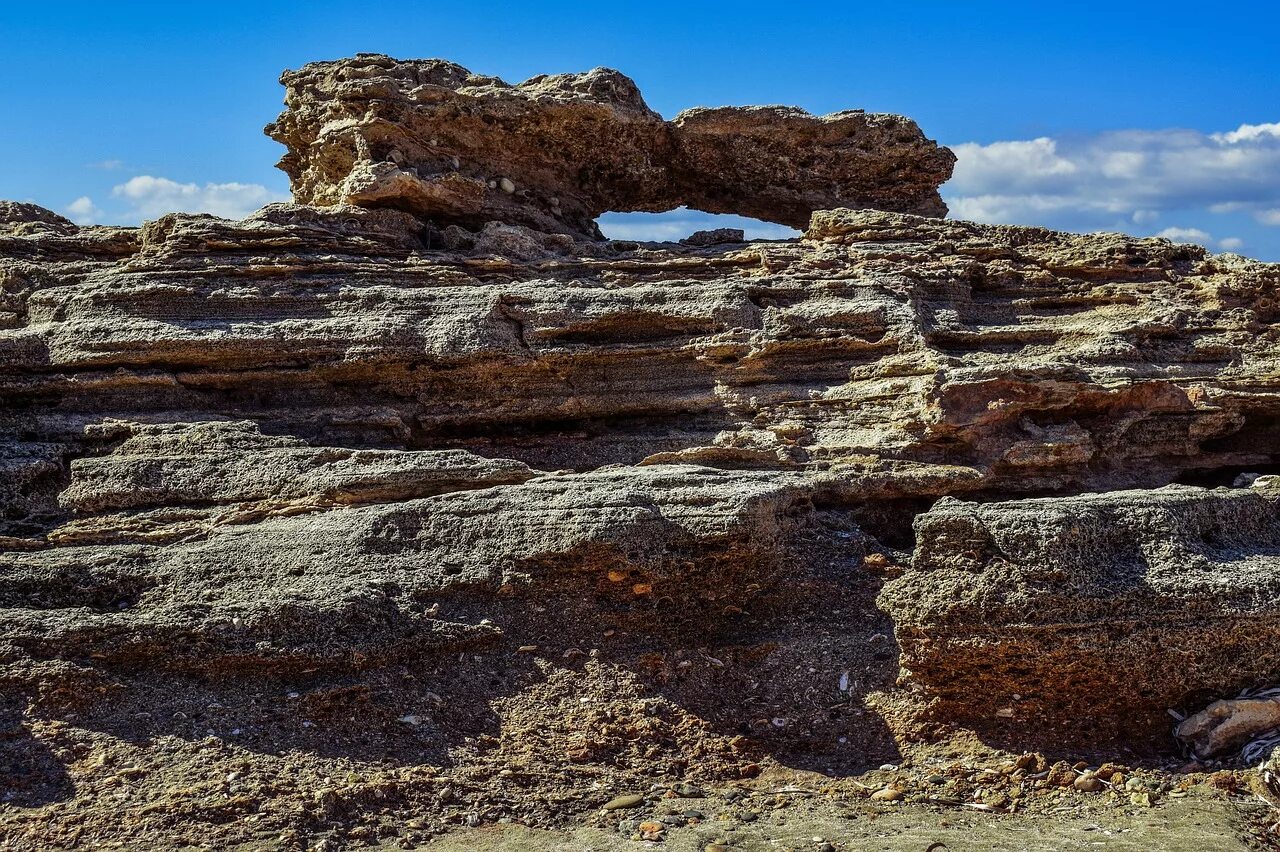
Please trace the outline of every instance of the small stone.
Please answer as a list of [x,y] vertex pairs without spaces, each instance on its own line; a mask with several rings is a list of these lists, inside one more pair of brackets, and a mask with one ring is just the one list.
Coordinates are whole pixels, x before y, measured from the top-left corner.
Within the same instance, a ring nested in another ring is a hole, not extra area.
[[608,578],[611,582],[618,583],[622,582],[628,578],[628,572],[615,569],[609,571],[607,575]]
[[1139,792],[1130,792],[1129,799],[1131,803],[1138,806],[1153,807],[1155,802],[1155,798],[1150,791],[1143,791]]
[[650,820],[650,821],[641,822],[637,828],[642,833],[655,833],[663,831],[665,827],[662,822],[654,821]]
[[1091,772],[1084,772],[1072,782],[1072,787],[1076,790],[1082,792],[1099,792],[1105,787],[1104,783]]
[[409,714],[397,718],[398,722],[412,726],[417,726],[421,724],[421,717],[413,714]]
[[654,586],[650,583],[637,583],[632,586],[633,595],[640,596],[651,594]]
[[535,645],[521,645],[517,650],[518,653],[532,653],[537,651],[539,646]]
[[753,822],[757,821],[759,816],[757,813],[750,811],[746,811],[738,815],[739,819],[744,822]]
[[508,194],[514,194],[516,187],[513,181],[508,178],[504,177],[499,180],[499,188],[504,192]]
[[633,808],[641,804],[645,801],[645,797],[641,794],[621,794],[608,801],[601,809],[608,811]]
[[994,715],[998,718],[1007,719],[1015,718],[1015,710],[1012,708],[1001,708],[996,711]]
[[687,798],[700,798],[704,796],[704,792],[696,786],[688,783],[681,783],[674,789],[679,796]]
[[875,792],[871,796],[872,799],[878,801],[895,801],[901,798],[903,794],[901,791],[893,787],[886,787]]

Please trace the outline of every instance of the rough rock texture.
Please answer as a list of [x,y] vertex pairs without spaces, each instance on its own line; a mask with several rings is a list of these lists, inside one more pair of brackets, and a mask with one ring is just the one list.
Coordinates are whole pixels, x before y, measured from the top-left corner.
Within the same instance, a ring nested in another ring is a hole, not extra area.
[[[588,240],[590,216],[624,196],[659,208],[752,177],[734,140],[814,151],[812,171],[749,195],[789,222],[834,198],[940,212],[929,199],[950,163],[902,120],[714,110],[665,124],[611,71],[507,85],[446,65],[361,57],[288,75],[290,106],[277,127],[301,196],[333,206],[273,205],[240,222],[175,213],[136,229],[77,226],[29,204],[0,206],[0,840],[18,849],[74,848],[104,840],[151,848],[423,841],[444,830],[505,820],[643,834],[625,813],[595,811],[618,794],[688,785],[803,783],[859,807],[872,789],[915,802],[908,777],[849,776],[910,759],[957,779],[954,803],[981,799],[974,770],[925,762],[934,739],[947,760],[988,748],[1041,749],[1000,771],[1032,810],[1039,786],[1071,786],[1076,749],[1168,750],[1169,706],[1191,711],[1280,674],[1280,479],[1280,431],[1280,267],[1157,240],[980,225],[879,210],[819,210],[802,240],[746,243],[729,234],[663,244]],[[662,149],[613,145],[655,172],[591,171],[602,145],[556,152],[537,128],[588,141],[600,133],[661,140]],[[358,198],[335,188],[387,156],[398,145],[405,167],[387,196]],[[843,143],[882,163],[888,133],[916,165],[872,180]],[[536,178],[485,170],[532,147],[542,158]],[[688,167],[696,142],[723,131],[730,142]],[[475,154],[466,167],[426,163],[432,138],[449,157]]]
[[[908,570],[885,586],[881,599],[896,624],[905,664],[961,714],[992,720],[1002,708],[1014,708],[1001,735],[1012,740],[1034,734],[1101,740],[1163,735],[1160,708],[1186,706],[1189,697],[1212,694],[1230,683],[1269,684],[1280,670],[1280,488],[1216,489],[1171,485],[1159,489],[975,504],[946,497],[915,520],[916,547]],[[1199,754],[1220,756],[1225,732]]]
[[1280,729],[1280,701],[1275,696],[1218,700],[1205,709],[1183,720],[1175,730],[1176,737],[1190,745],[1195,755],[1209,758],[1226,756],[1259,735]]
[[362,54],[354,58],[309,64],[280,78],[287,89],[286,110],[266,131],[290,150],[279,165],[289,174],[297,202],[327,205],[343,203],[407,210],[440,228],[457,224],[474,230],[493,220],[551,232],[598,238],[595,218],[607,211],[661,211],[683,206],[714,213],[736,213],[804,229],[812,211],[836,207],[865,207],[931,215],[947,212],[936,188],[950,176],[955,156],[925,138],[913,121],[899,116],[849,111],[818,117],[792,107],[734,107],[687,110],[669,122],[648,108],[633,80],[604,67],[580,74],[541,75],[514,86],[442,60],[398,61],[382,55]]

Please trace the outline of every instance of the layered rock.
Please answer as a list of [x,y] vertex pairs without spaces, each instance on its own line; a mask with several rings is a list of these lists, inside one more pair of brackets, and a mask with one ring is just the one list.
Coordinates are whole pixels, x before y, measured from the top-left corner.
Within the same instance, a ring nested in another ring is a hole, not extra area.
[[[246,763],[306,782],[267,797],[260,825],[331,829],[411,811],[433,829],[477,819],[553,824],[657,779],[736,780],[786,765],[833,776],[895,760],[911,741],[960,724],[995,745],[1163,747],[1168,709],[1264,685],[1276,672],[1280,502],[1273,477],[1236,476],[1280,469],[1280,267],[1157,240],[953,222],[894,210],[937,212],[936,188],[951,158],[902,119],[851,114],[819,119],[770,109],[708,110],[663,123],[613,71],[533,80],[513,87],[442,62],[396,63],[380,56],[310,66],[287,77],[290,105],[275,128],[299,197],[322,206],[272,205],[239,222],[178,213],[132,228],[80,228],[30,204],[0,206],[0,747],[15,755],[12,789],[54,809],[68,826],[111,782],[75,794],[58,785],[58,769],[97,778],[76,756],[85,745],[126,741],[187,790],[198,772],[160,749],[180,741],[193,749],[217,731]],[[661,209],[677,203],[799,223],[810,211],[836,202],[895,210],[819,209],[798,241],[742,242],[740,233],[698,234],[679,244],[597,240],[591,221],[603,209]],[[382,780],[337,806],[327,784],[366,771]],[[243,842],[233,806],[199,818]]]
[[913,121],[899,116],[848,111],[820,117],[789,107],[735,107],[688,110],[669,122],[648,108],[633,80],[602,67],[582,74],[541,75],[514,86],[441,60],[402,61],[364,53],[352,59],[317,63],[283,74],[287,108],[266,132],[290,149],[279,165],[290,175],[295,201],[311,204],[352,204],[408,210],[441,229],[454,224],[474,230],[493,220],[551,232],[598,238],[595,218],[607,211],[661,211],[683,206],[714,213],[736,213],[804,229],[812,211],[836,207],[865,207],[940,216],[947,211],[936,190],[950,175],[955,156],[925,138]]
[[1005,741],[1088,742],[1127,740],[1129,744],[1166,741],[1170,730],[1165,708],[1191,707],[1230,684],[1269,684],[1280,667],[1280,490],[1266,481],[1259,488],[1207,489],[1184,486],[979,504],[946,497],[915,519],[916,548],[907,571],[887,584],[880,599],[896,624],[904,664],[971,725],[1002,728]]
[[[328,593],[356,563],[378,599],[339,644],[371,649],[418,637],[432,648],[437,625],[418,625],[395,596],[448,596],[459,583],[497,590],[531,563],[612,566],[645,587],[658,575],[741,590],[760,585],[751,572],[726,580],[723,553],[764,576],[781,567],[751,533],[815,511],[852,512],[864,529],[848,540],[847,557],[911,546],[910,517],[938,496],[1065,493],[1205,482],[1274,463],[1280,419],[1275,267],[1164,242],[978,225],[871,211],[823,211],[800,242],[720,245],[577,244],[507,225],[463,251],[430,250],[415,217],[395,211],[276,205],[242,222],[173,214],[136,232],[58,227],[12,236],[6,269],[30,282],[13,307],[22,324],[3,333],[7,546],[31,553],[7,558],[11,576],[24,576],[7,627],[15,649],[80,658],[123,630],[151,649],[179,641],[209,660],[249,653],[218,626],[231,617],[199,596],[235,601],[244,623],[274,623],[285,610],[298,631],[253,637],[264,661],[309,644],[299,637],[314,629],[330,642],[348,604]],[[1041,519],[1070,525],[1092,498],[989,504],[961,524],[941,505],[917,519],[912,569],[886,591],[888,611],[899,621],[907,668],[952,699],[982,695],[980,705],[1055,682],[1072,694],[1145,702],[1144,719],[1175,692],[1259,678],[1271,657],[1219,658],[1175,678],[1125,644],[1105,640],[1123,620],[1146,612],[1173,665],[1240,617],[1234,600],[1268,600],[1257,588],[1231,584],[1239,560],[1205,562],[1194,590],[1150,592],[1156,573],[1140,582],[1106,555],[1169,540],[1171,494],[1132,491],[1082,534],[1102,548],[1057,568],[1044,561],[1071,536]],[[608,541],[627,525],[607,512],[583,532],[567,519],[617,502],[657,524],[636,562]],[[484,521],[494,540],[485,551],[455,518],[540,512],[548,501],[566,501],[566,519],[519,533],[521,520]],[[1184,499],[1223,519],[1275,510],[1256,493],[1187,490]],[[387,562],[387,545],[438,527],[413,558],[457,568],[445,584]],[[665,470],[704,496],[693,527],[664,509]],[[1135,683],[1127,692],[1100,674],[1068,678],[1090,647],[1094,670]],[[319,543],[310,556],[269,557],[291,537]],[[100,567],[64,574],[68,547]],[[501,245],[537,246],[531,260],[491,253]],[[1084,638],[1053,656],[1044,649],[1085,628]],[[1122,521],[1131,512],[1155,513],[1138,533]],[[1259,572],[1271,563],[1265,536],[1256,538]],[[1162,691],[1134,673],[1140,668],[1168,679]],[[991,610],[1000,595],[1031,608]],[[84,606],[113,609],[86,626]],[[971,542],[994,540],[998,561]]]

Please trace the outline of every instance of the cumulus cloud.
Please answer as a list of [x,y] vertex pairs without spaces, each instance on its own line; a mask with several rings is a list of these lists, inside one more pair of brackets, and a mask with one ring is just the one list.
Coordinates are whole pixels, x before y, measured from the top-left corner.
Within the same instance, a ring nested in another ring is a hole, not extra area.
[[93,201],[89,196],[80,196],[65,207],[63,212],[73,221],[81,225],[89,225],[97,223],[101,220],[103,212]]
[[289,195],[276,192],[262,185],[233,182],[225,183],[182,183],[163,177],[140,175],[114,187],[111,192],[114,197],[127,203],[128,209],[123,215],[125,221],[152,219],[171,212],[207,213],[226,218],[242,218],[269,203],[289,200]]
[[1237,251],[1244,246],[1244,241],[1236,237],[1229,237],[1218,240],[1218,247],[1226,251]]
[[953,145],[958,160],[953,179],[942,188],[955,217],[987,222],[1041,224],[1078,231],[1137,225],[1154,229],[1159,218],[1178,211],[1197,211],[1208,214],[1246,213],[1264,225],[1280,225],[1280,123],[1243,125],[1232,131],[1208,134],[1191,130],[1123,130],[1083,136]]

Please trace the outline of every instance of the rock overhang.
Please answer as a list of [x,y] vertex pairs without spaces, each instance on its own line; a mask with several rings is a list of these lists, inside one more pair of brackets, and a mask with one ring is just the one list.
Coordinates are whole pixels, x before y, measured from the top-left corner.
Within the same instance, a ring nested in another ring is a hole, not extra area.
[[475,231],[491,220],[580,237],[599,238],[595,218],[606,212],[659,212],[683,206],[711,213],[733,213],[803,229],[815,210],[838,207],[871,208],[936,216],[947,213],[936,188],[950,176],[955,155],[926,138],[914,122],[901,116],[850,111],[817,117],[793,106],[692,108],[667,121],[647,107],[635,83],[617,71],[601,68],[579,74],[539,75],[514,86],[439,59],[401,61],[376,54],[350,59],[310,64],[281,76],[287,91],[284,110],[266,133],[289,148],[279,165],[289,175],[295,200],[309,204],[348,204],[405,209],[441,228],[454,224]]

